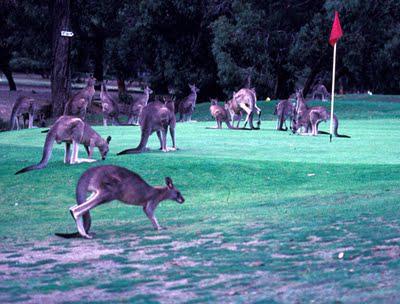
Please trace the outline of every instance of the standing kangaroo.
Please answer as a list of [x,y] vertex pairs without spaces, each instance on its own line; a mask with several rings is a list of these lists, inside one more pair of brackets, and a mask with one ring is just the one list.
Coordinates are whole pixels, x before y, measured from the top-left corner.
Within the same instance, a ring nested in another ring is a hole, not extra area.
[[326,88],[323,84],[318,84],[314,86],[312,92],[312,99],[315,100],[317,96],[318,97],[321,97],[321,99],[323,102],[327,101],[327,100],[330,96]]
[[[244,110],[247,114],[246,119],[244,125],[244,129],[249,121],[250,129],[260,129],[261,117],[261,109],[256,105],[257,100],[255,90],[255,88],[251,89],[244,88],[233,94],[232,102],[237,103],[238,107]],[[254,127],[253,122],[254,114],[257,113],[258,117],[257,127]]]
[[276,130],[281,131],[287,131],[286,120],[289,119],[291,123],[292,122],[295,108],[293,104],[288,100],[282,100],[276,105],[274,113],[277,117],[277,121]]
[[110,120],[113,125],[118,124],[116,125],[120,125],[119,118],[119,108],[117,102],[109,95],[107,90],[106,83],[103,82],[101,86],[100,98],[101,100],[102,105],[103,121],[103,125],[107,127],[107,122]]
[[[141,129],[141,139],[139,144],[136,148],[132,149],[128,149],[120,152],[116,155],[130,154],[139,153],[147,151],[146,145],[151,134],[157,132],[160,142],[162,152],[167,152],[170,150],[176,150],[175,141],[175,128],[176,120],[172,103],[174,102],[172,101],[166,104],[159,101],[154,101],[145,106],[142,111],[139,121]],[[170,133],[172,138],[173,144],[173,148],[167,148],[166,139],[168,128],[170,128]]]
[[[155,210],[160,202],[166,200],[173,200],[181,204],[185,201],[179,190],[174,187],[171,177],[165,177],[166,187],[158,186],[152,187],[137,174],[125,168],[111,165],[91,167],[83,173],[78,182],[76,189],[76,198],[77,204],[69,209],[71,214],[75,221],[77,226],[78,232],[69,234],[59,233],[55,235],[67,238],[71,238],[80,236],[89,239],[93,237],[89,234],[91,222],[90,210],[101,204],[107,203],[116,200],[129,205],[142,206],[144,212],[152,223],[154,229],[158,230],[162,229],[157,220],[154,214]],[[87,193],[91,194],[87,199]]]
[[28,124],[28,128],[32,128],[33,126],[34,115],[35,109],[35,99],[28,97],[19,97],[13,106],[9,125],[10,130],[13,130],[16,124],[17,130],[21,129],[20,128],[19,121],[22,116],[23,120],[23,126],[24,124],[24,116],[27,114],[29,118],[27,119],[29,120]]
[[64,115],[79,117],[83,120],[85,119],[88,105],[90,104],[95,93],[95,89],[94,87],[96,79],[91,76],[88,80],[86,87],[77,93],[66,103],[64,111]]
[[219,105],[218,106],[218,101],[215,99],[211,99],[210,112],[213,118],[217,121],[217,125],[211,129],[221,129],[222,127],[222,122],[226,122],[225,123],[229,129],[238,129],[231,125],[229,112],[223,107]]
[[191,118],[195,109],[197,98],[197,94],[200,90],[194,85],[189,84],[189,85],[191,92],[189,95],[179,102],[178,107],[178,111],[180,115],[179,121],[182,122],[187,122],[191,121]]
[[[300,132],[300,134],[305,134],[315,136],[319,134],[330,134],[326,132],[318,131],[318,127],[321,122],[325,122],[330,119],[330,114],[328,110],[324,107],[319,106],[315,107],[308,107],[303,97],[302,90],[296,90],[297,103],[294,118],[292,122],[292,132],[296,133],[303,128],[305,132]],[[338,133],[338,128],[339,124],[337,116],[334,113],[333,118],[333,127],[334,135],[338,137],[351,138],[347,135],[342,135]]]
[[[110,136],[105,140],[85,122],[78,118],[70,116],[61,116],[48,131],[44,146],[42,159],[38,164],[29,166],[18,171],[16,174],[18,174],[34,170],[42,169],[46,167],[51,156],[54,140],[59,144],[63,142],[66,144],[65,151],[64,163],[73,164],[84,162],[94,162],[95,160],[91,159],[93,154],[94,148],[97,147],[103,160],[105,159],[109,149]],[[79,144],[83,144],[88,152],[89,159],[79,159],[78,156]],[[71,148],[70,150],[71,142],[73,146],[72,153],[72,159],[71,156]]]
[[130,105],[129,113],[128,124],[133,124],[137,125],[139,124],[139,120],[140,114],[141,114],[144,107],[147,106],[149,99],[150,96],[153,92],[147,85],[144,90],[143,94],[140,95],[138,99],[134,100],[131,106]]

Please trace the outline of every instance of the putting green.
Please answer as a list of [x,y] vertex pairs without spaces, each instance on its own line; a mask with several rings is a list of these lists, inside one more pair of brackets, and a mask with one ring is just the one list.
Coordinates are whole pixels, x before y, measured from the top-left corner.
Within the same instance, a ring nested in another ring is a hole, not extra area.
[[[347,96],[337,99],[337,114],[340,120],[339,133],[351,135],[351,139],[335,138],[331,144],[328,136],[300,136],[274,131],[273,110],[274,102],[259,102],[263,109],[263,122],[259,131],[211,130],[204,128],[215,125],[210,120],[207,104],[197,105],[195,118],[198,123],[179,123],[176,130],[178,151],[167,153],[158,151],[158,140],[154,134],[148,145],[152,150],[147,154],[116,156],[117,152],[137,145],[140,135],[138,127],[96,127],[100,134],[112,136],[110,153],[106,161],[71,166],[63,164],[63,147],[56,144],[48,168],[16,176],[15,171],[40,160],[45,136],[39,129],[0,133],[0,301],[75,301],[99,302],[103,301],[162,302],[254,302],[258,301],[285,302],[399,302],[400,274],[400,213],[399,209],[400,159],[399,98],[395,96]],[[164,176],[170,176],[187,200],[182,206],[170,201],[162,202],[156,212],[157,220],[168,229],[156,233],[140,208],[116,203],[100,206],[92,212],[92,231],[97,234],[93,240],[66,240],[55,237],[54,232],[72,232],[76,229],[67,209],[75,203],[74,196],[76,182],[85,169],[101,164],[113,164],[126,167],[138,173],[152,185],[164,184]],[[322,129],[328,130],[328,124],[322,125]]]

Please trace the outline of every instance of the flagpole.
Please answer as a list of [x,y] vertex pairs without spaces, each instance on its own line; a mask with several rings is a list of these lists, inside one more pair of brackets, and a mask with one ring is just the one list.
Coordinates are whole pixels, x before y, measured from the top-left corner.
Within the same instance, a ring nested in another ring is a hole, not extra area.
[[334,46],[333,57],[333,62],[332,81],[331,100],[331,106],[330,125],[330,142],[332,142],[333,130],[333,124],[334,106],[334,101],[335,83],[335,78],[336,60],[336,47],[337,43],[335,42]]

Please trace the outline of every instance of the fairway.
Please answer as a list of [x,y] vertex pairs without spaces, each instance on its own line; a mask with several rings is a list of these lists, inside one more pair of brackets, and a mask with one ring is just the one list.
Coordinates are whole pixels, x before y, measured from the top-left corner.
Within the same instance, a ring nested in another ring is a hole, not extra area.
[[[301,136],[275,131],[275,121],[272,115],[275,102],[258,102],[263,111],[260,131],[215,130],[205,129],[216,124],[209,118],[208,103],[197,105],[194,117],[198,122],[177,124],[176,135],[178,151],[166,153],[158,151],[159,144],[155,133],[148,144],[150,152],[137,155],[115,156],[118,151],[136,146],[140,138],[139,127],[94,127],[103,137],[112,135],[108,159],[91,164],[67,165],[63,164],[64,147],[56,144],[48,168],[15,176],[16,171],[40,160],[45,136],[37,129],[0,133],[0,264],[0,302],[124,302],[146,303],[169,302],[281,302],[285,303],[336,302],[400,302],[400,210],[399,206],[400,182],[400,98],[391,96],[350,96],[337,98],[336,114],[339,118],[339,133],[350,135],[351,139],[335,138],[329,144],[329,136]],[[171,201],[162,202],[155,213],[159,221],[167,230],[155,231],[140,207],[128,206],[116,202],[98,207],[92,211],[92,232],[96,233],[93,240],[76,239],[66,240],[54,236],[54,232],[75,232],[76,227],[68,211],[69,207],[75,204],[75,187],[78,179],[85,169],[100,164],[111,164],[123,166],[138,173],[152,185],[164,185],[164,177],[170,176],[186,200],[183,206]],[[321,129],[327,131],[328,124],[321,123]],[[97,149],[94,158],[100,159]]]

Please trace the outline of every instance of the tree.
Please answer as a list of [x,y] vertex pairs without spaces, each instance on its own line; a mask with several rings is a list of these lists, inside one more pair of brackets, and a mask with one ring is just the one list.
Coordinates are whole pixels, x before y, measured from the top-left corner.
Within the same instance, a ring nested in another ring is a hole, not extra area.
[[53,115],[58,116],[63,114],[64,107],[69,97],[71,86],[70,57],[70,46],[71,42],[70,38],[61,36],[61,31],[70,29],[70,0],[56,0],[54,1],[50,1],[50,9],[52,20],[52,64],[53,66],[51,76],[51,90],[53,109]]

